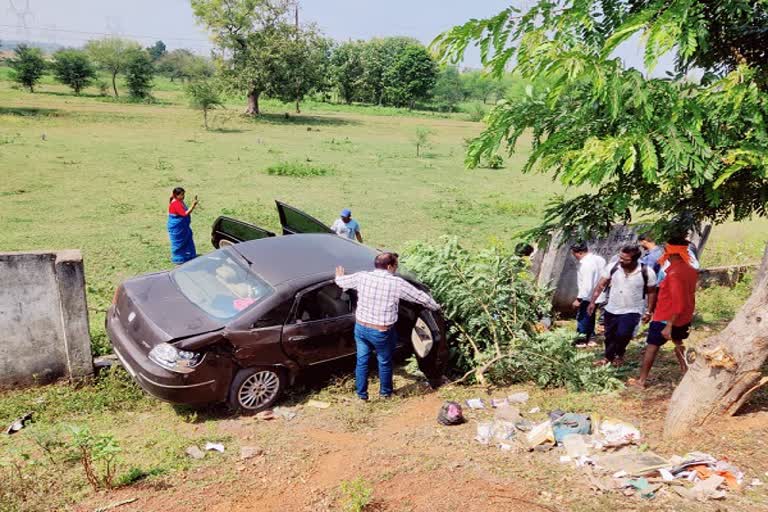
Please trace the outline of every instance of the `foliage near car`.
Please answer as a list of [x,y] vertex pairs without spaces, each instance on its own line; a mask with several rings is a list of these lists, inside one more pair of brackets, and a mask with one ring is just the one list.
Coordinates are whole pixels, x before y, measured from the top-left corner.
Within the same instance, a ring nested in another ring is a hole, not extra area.
[[611,368],[594,368],[592,354],[579,352],[572,345],[572,335],[564,331],[544,332],[539,321],[549,314],[550,306],[547,290],[536,285],[529,271],[528,263],[510,251],[496,246],[477,251],[470,251],[461,246],[456,238],[445,238],[438,246],[421,243],[408,248],[403,264],[429,286],[437,301],[441,304],[448,323],[452,358],[451,368],[464,373],[464,377],[482,384],[492,383],[499,384],[534,381],[541,387],[566,387],[573,390],[609,391],[622,387]]

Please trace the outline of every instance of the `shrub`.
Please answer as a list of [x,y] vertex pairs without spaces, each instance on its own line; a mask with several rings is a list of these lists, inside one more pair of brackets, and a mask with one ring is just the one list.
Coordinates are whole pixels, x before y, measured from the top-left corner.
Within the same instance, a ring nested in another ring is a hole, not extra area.
[[97,75],[96,70],[85,52],[78,50],[63,50],[56,52],[52,65],[53,73],[56,79],[61,83],[70,87],[77,96],[84,88],[89,86]]
[[416,148],[416,156],[419,157],[422,149],[428,148],[430,144],[429,138],[432,134],[432,131],[430,129],[422,127],[417,127],[415,132],[414,141]]
[[295,162],[281,162],[267,168],[266,172],[271,175],[297,177],[302,178],[307,177],[324,176],[333,173],[333,169],[323,166],[312,165],[307,163]]
[[45,73],[46,66],[42,51],[38,48],[32,48],[26,45],[22,44],[15,49],[15,57],[7,61],[13,72],[11,76],[14,81],[28,88],[30,92],[34,92],[34,87]]
[[470,121],[474,122],[478,122],[482,121],[485,117],[487,112],[486,108],[479,102],[476,102],[471,104],[468,110],[468,117]]
[[481,384],[490,382],[502,384],[532,380],[542,387],[564,386],[574,390],[605,391],[615,389],[621,385],[610,367],[593,367],[592,355],[577,352],[572,345],[573,334],[560,331],[543,333],[538,320],[550,313],[549,291],[536,285],[525,261],[511,252],[496,246],[471,252],[461,247],[455,238],[446,238],[437,246],[419,244],[409,247],[402,263],[429,286],[437,301],[441,304],[448,323],[453,365],[465,375],[461,379],[471,379]]
[[109,95],[109,91],[110,87],[108,82],[104,81],[100,81],[98,84],[99,94],[100,96],[105,97]]
[[363,512],[372,500],[373,491],[369,484],[362,478],[359,477],[350,481],[343,481],[340,486],[342,497],[342,510],[345,512]]
[[151,59],[145,50],[132,50],[125,68],[126,83],[132,98],[138,100],[145,100],[149,98],[153,87],[154,67]]
[[113,481],[117,465],[117,456],[121,449],[112,435],[93,435],[87,427],[73,427],[71,445],[76,451],[85,473],[87,480],[94,490],[104,487],[109,489],[113,487]]
[[503,168],[504,163],[503,158],[499,155],[496,154],[489,157],[487,163],[487,167],[491,169],[499,169]]

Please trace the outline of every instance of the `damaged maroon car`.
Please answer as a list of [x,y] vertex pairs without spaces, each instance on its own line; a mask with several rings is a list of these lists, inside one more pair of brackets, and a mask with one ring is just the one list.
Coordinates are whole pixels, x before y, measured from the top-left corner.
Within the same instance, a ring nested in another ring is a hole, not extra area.
[[[124,282],[117,290],[105,322],[115,352],[126,369],[148,393],[172,403],[198,405],[226,402],[234,410],[247,413],[270,408],[305,369],[355,357],[354,331],[356,299],[354,290],[343,290],[334,284],[334,268],[340,264],[350,272],[372,270],[376,251],[362,244],[320,231],[321,223],[292,208],[287,220],[281,211],[284,233],[293,236],[279,236],[235,219],[219,218],[213,228],[213,243],[220,248],[169,271],[141,276]],[[421,369],[433,387],[439,385],[448,360],[444,322],[439,312],[429,311],[416,304],[401,302],[398,324],[399,350],[414,353]],[[408,274],[401,276],[422,290],[426,287]],[[313,234],[298,234],[312,224],[319,224]],[[300,214],[305,225],[296,225]]]

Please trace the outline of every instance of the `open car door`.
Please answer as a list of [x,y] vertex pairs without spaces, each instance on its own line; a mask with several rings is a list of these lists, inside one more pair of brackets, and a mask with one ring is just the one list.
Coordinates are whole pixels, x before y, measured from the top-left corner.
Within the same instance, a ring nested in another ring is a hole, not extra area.
[[276,201],[278,212],[284,235],[303,233],[324,233],[333,234],[333,232],[328,226],[304,212],[282,202]]
[[212,229],[211,240],[214,247],[217,248],[241,242],[276,236],[275,233],[259,227],[230,217],[220,216],[214,223]]

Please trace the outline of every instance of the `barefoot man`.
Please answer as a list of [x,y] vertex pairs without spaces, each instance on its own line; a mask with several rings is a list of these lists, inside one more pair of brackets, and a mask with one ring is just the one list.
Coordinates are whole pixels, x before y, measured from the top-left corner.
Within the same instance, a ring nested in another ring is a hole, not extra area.
[[669,265],[666,271],[666,277],[660,284],[657,305],[653,314],[647,337],[647,344],[639,378],[629,380],[629,384],[644,389],[649,374],[661,346],[671,339],[675,345],[674,351],[683,374],[687,369],[683,341],[688,338],[690,326],[695,308],[695,295],[698,273],[691,265],[687,241],[683,239],[672,239],[665,246],[664,255],[658,260],[661,265],[668,261]]

